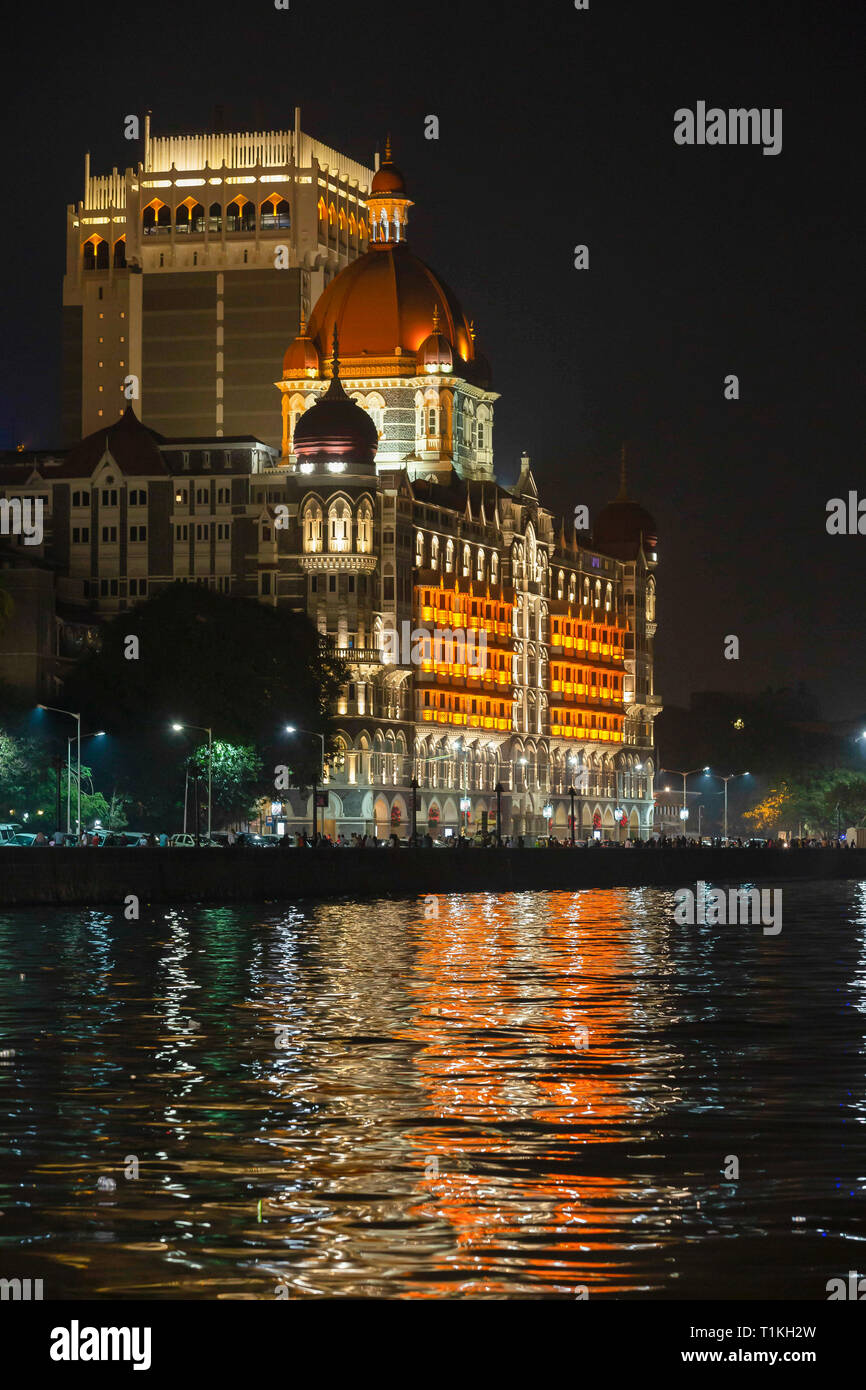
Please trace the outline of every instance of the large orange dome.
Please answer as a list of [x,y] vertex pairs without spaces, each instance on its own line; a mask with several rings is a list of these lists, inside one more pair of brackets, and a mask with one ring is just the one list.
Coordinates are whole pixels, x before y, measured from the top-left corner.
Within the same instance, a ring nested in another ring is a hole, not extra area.
[[377,246],[342,270],[321,295],[311,315],[308,332],[323,359],[337,327],[341,359],[396,356],[398,347],[402,354],[414,354],[431,332],[434,310],[438,310],[439,329],[463,362],[471,362],[475,355],[469,323],[453,291],[403,242]]

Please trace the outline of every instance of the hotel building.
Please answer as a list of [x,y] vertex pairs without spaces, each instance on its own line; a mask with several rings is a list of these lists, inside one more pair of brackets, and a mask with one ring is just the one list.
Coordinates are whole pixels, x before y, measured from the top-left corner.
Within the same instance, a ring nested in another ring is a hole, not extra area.
[[[455,294],[411,250],[406,235],[411,202],[388,150],[356,215],[368,230],[368,246],[326,285],[284,355],[275,431],[162,435],[131,408],[60,457],[19,459],[17,484],[0,475],[0,495],[44,495],[49,517],[43,553],[58,569],[61,657],[68,659],[94,636],[99,621],[177,579],[303,611],[346,660],[350,675],[333,715],[338,751],[325,770],[323,828],[332,833],[408,834],[414,813],[419,835],[492,831],[501,805],[503,834],[568,836],[573,806],[576,837],[647,838],[653,829],[654,719],[662,707],[653,682],[658,532],[651,516],[627,494],[624,461],[618,494],[582,533],[542,504],[528,456],[513,487],[497,482],[493,465],[494,408],[491,370]],[[277,817],[287,829],[312,828],[312,797],[292,792]],[[455,628],[485,640],[481,660],[433,639]]]

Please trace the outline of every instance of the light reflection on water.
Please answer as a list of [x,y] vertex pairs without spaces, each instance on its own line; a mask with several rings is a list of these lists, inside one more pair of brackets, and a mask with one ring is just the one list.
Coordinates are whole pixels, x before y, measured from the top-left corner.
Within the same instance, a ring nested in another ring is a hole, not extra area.
[[[158,910],[134,924],[111,912],[28,910],[0,916],[0,1045],[17,1053],[0,1064],[0,1276],[44,1278],[45,1297],[274,1297],[278,1284],[291,1295],[482,1296],[593,1296],[826,1298],[825,1282],[863,1264],[866,884],[786,885],[782,934],[769,938],[756,927],[676,927],[671,892],[633,889],[441,897],[434,917],[428,900]],[[116,1178],[115,1192],[96,1191],[101,1173]],[[724,1177],[732,1155],[739,1160],[739,1179]],[[135,1157],[140,1177],[123,1177]]]

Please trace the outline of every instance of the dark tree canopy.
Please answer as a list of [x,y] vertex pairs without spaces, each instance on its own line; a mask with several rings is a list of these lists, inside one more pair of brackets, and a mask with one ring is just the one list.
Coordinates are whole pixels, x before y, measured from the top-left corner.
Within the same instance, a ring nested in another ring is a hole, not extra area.
[[[66,680],[64,698],[86,711],[92,721],[122,736],[140,733],[143,725],[179,720],[212,727],[216,737],[238,743],[268,744],[287,721],[327,732],[328,709],[346,675],[345,668],[323,650],[320,636],[304,615],[267,607],[254,600],[218,594],[196,585],[174,584],[133,609],[118,615],[105,629],[101,650],[87,655]],[[132,653],[131,637],[138,638],[137,658]]]

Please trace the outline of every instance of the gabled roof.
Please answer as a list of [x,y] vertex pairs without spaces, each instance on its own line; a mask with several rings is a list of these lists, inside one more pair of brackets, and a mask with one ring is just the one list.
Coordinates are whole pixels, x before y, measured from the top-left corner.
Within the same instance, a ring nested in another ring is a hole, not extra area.
[[63,463],[53,475],[58,478],[90,478],[107,453],[125,476],[140,476],[169,475],[158,447],[166,441],[163,436],[143,425],[130,404],[123,415],[115,424],[92,433],[71,449]]

